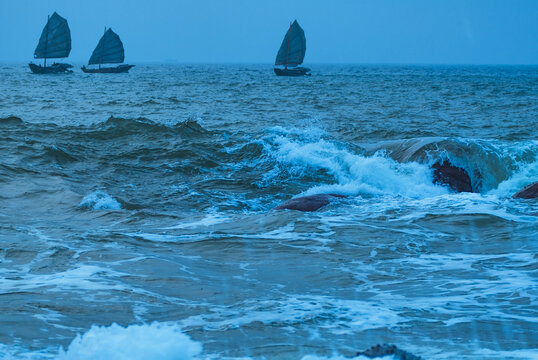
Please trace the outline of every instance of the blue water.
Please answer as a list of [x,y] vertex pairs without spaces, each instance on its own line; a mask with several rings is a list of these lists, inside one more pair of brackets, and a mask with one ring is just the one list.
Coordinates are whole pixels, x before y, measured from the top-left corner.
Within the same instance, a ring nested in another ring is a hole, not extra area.
[[[299,359],[347,359],[377,343],[390,343],[426,359],[538,359],[538,201],[512,199],[512,195],[524,186],[538,180],[538,67],[374,66],[314,66],[311,78],[276,78],[268,65],[138,65],[127,74],[67,74],[44,76],[31,74],[25,64],[2,64],[0,74],[0,357],[10,359]],[[432,163],[446,159],[468,171],[477,193],[456,193],[433,182]],[[348,196],[312,213],[272,209],[290,198],[320,193],[336,193]]]

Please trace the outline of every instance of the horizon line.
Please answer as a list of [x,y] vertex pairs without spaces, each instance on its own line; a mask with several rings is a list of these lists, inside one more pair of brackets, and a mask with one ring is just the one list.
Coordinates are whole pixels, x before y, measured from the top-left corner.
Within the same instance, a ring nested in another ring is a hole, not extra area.
[[[326,66],[411,66],[538,66],[538,63],[453,63],[403,62],[314,62],[301,65],[305,66],[315,65]],[[125,64],[130,63],[145,65],[261,65],[275,67],[272,62],[236,62],[232,61],[214,62],[205,62],[183,61],[168,59],[159,61],[148,60],[142,61],[134,61],[124,62]],[[39,63],[41,59],[33,59],[29,61],[25,60],[4,60],[0,59],[0,64],[8,65],[20,64]],[[57,62],[65,62],[80,65],[88,65],[87,61],[73,60],[69,60],[66,58],[48,59]]]

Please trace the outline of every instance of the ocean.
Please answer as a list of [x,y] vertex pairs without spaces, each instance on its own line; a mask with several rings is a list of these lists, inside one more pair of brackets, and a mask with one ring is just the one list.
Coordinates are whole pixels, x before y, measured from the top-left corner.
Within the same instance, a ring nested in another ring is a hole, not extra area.
[[[522,187],[538,180],[538,66],[396,66],[312,65],[312,77],[288,78],[274,76],[271,65],[138,65],[127,74],[84,74],[77,68],[73,74],[34,75],[25,64],[0,64],[0,359],[368,359],[357,353],[377,344],[392,344],[423,359],[538,359],[538,201],[511,198]],[[468,171],[476,193],[455,193],[433,182],[432,163],[446,160]],[[329,193],[347,195],[314,212],[273,209],[287,200],[301,196]]]

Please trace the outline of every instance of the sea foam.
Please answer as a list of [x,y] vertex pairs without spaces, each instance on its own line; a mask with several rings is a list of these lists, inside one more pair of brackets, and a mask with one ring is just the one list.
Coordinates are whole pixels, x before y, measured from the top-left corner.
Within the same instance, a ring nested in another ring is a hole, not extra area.
[[421,198],[446,194],[448,190],[432,183],[432,171],[427,165],[414,162],[406,163],[399,163],[379,152],[372,156],[365,156],[357,154],[332,142],[322,139],[312,142],[305,142],[293,140],[283,136],[277,136],[274,140],[274,146],[269,150],[278,161],[292,166],[300,172],[307,168],[320,169],[324,170],[337,181],[333,184],[319,185],[309,189],[304,195],[309,195],[317,193],[339,193],[349,195],[378,195],[405,196],[413,198]]
[[102,191],[95,191],[87,195],[86,195],[78,205],[78,207],[83,209],[102,210],[118,210],[122,208],[120,203],[115,199],[106,193]]
[[360,356],[351,358],[340,355],[333,355],[329,357],[313,355],[307,355],[303,357],[302,356],[301,360],[373,360],[371,359],[380,360],[400,360],[393,355],[389,355],[381,357],[375,357],[373,358],[364,356]]
[[508,179],[500,183],[497,188],[490,191],[489,194],[496,195],[500,197],[510,197],[518,191],[524,187],[538,180],[538,160],[530,164],[526,164],[523,166]]
[[115,324],[108,327],[93,326],[83,335],[77,335],[66,350],[60,349],[57,360],[107,360],[111,359],[120,360],[185,360],[192,359],[202,351],[202,346],[181,332],[179,326],[170,324],[153,323],[148,325],[132,325],[125,327]]

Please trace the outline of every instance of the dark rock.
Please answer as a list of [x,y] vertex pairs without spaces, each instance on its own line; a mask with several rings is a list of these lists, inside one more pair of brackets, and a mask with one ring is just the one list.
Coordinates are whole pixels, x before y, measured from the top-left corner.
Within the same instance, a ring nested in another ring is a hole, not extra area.
[[331,201],[337,198],[345,198],[345,195],[335,194],[319,194],[315,195],[300,197],[288,200],[274,209],[278,210],[287,209],[308,212],[315,211],[319,209],[324,206],[328,205]]
[[400,349],[393,345],[383,344],[385,345],[377,345],[372,347],[366,351],[357,353],[357,356],[365,356],[371,358],[381,357],[385,356],[392,355],[399,360],[419,360],[422,358]]
[[538,182],[537,182],[530,184],[525,187],[512,196],[514,197],[512,198],[531,199],[538,198]]
[[455,166],[447,161],[440,162],[438,161],[431,166],[434,170],[433,177],[434,178],[433,182],[437,184],[444,185],[450,187],[453,191],[458,192],[474,192],[472,186],[471,179],[467,172],[463,169]]
[[0,118],[0,125],[19,125],[23,123],[22,119],[18,117],[12,115],[5,118]]

